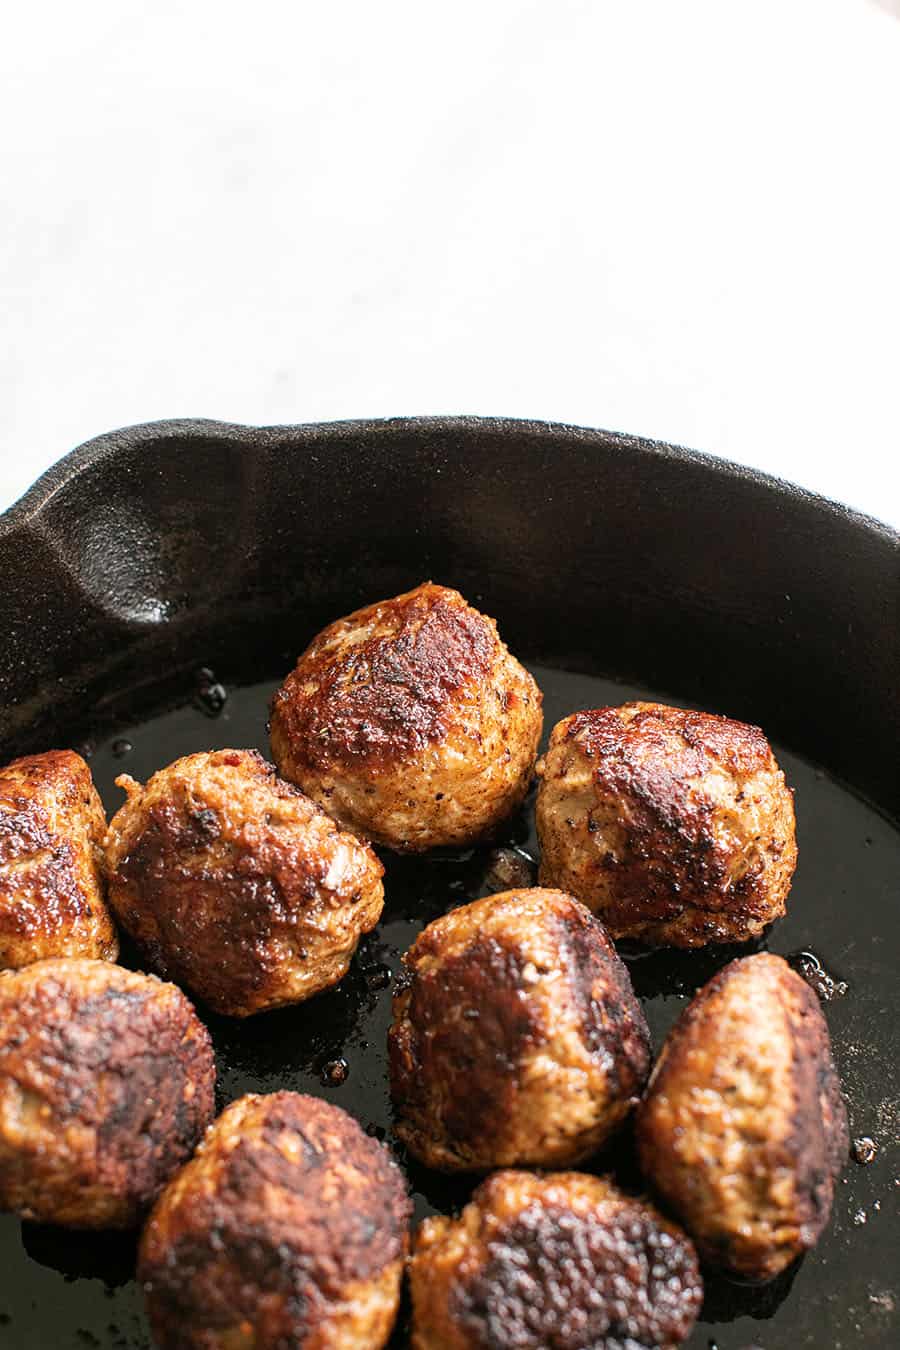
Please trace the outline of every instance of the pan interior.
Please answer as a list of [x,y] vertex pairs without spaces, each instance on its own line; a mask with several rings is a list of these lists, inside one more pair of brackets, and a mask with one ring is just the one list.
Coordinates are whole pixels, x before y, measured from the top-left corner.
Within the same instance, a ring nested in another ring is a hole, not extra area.
[[[809,952],[847,992],[824,1004],[851,1118],[851,1137],[871,1136],[879,1150],[867,1168],[849,1162],[837,1189],[833,1218],[817,1249],[772,1285],[752,1289],[709,1274],[703,1317],[688,1344],[693,1347],[745,1348],[885,1346],[900,1343],[896,1252],[900,1249],[900,1085],[900,987],[896,978],[900,836],[889,822],[821,769],[775,745],[775,752],[795,793],[800,859],[786,916],[759,944],[786,956]],[[391,984],[403,952],[426,921],[487,891],[488,847],[415,859],[386,857],[386,908],[377,930],[362,942],[350,972],[337,988],[299,1007],[234,1023],[199,1010],[212,1031],[219,1063],[219,1107],[245,1092],[287,1088],[317,1094],[349,1110],[376,1136],[392,1141],[384,1043],[390,1018]],[[150,1345],[133,1274],[134,1239],[117,1234],[70,1234],[4,1217],[0,1221],[0,1346],[137,1350]],[[186,688],[175,706],[132,725],[104,726],[83,746],[109,814],[124,800],[113,779],[124,771],[142,780],[181,754],[211,748],[256,746],[268,755],[266,715],[275,680],[233,687],[217,716]],[[718,948],[694,953],[662,951],[627,955],[635,987],[645,1007],[656,1047],[694,990],[742,949]],[[659,691],[532,665],[544,694],[546,728],[576,709],[650,697],[674,702]],[[460,1207],[472,1186],[406,1163],[418,1216]],[[614,1170],[627,1185],[639,1187],[627,1131],[612,1150],[594,1160],[593,1171]],[[536,857],[531,800],[499,841]],[[330,1067],[340,1059],[348,1069],[343,1083]],[[407,1343],[402,1318],[393,1345]]]

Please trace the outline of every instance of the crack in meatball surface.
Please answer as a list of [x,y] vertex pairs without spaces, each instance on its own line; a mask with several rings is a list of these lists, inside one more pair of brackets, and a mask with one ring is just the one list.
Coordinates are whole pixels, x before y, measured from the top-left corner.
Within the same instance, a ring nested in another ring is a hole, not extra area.
[[397,1313],[411,1210],[402,1174],[385,1147],[367,1136],[353,1118],[329,1103],[289,1091],[265,1096],[247,1095],[227,1108],[207,1134],[194,1159],[173,1180],[156,1205],[141,1239],[138,1267],[156,1343],[167,1350],[376,1350],[388,1340]]
[[621,1193],[608,1179],[576,1173],[537,1174],[503,1170],[482,1183],[458,1219],[427,1218],[418,1231],[410,1264],[414,1350],[673,1350],[691,1333],[704,1293],[696,1256],[689,1239],[650,1205]]
[[438,846],[462,846],[490,835],[522,802],[531,780],[542,727],[541,694],[533,679],[502,643],[494,620],[475,610],[455,591],[427,582],[409,593],[363,608],[331,624],[313,640],[272,700],[271,749],[281,774],[315,799],[348,830],[396,851],[419,852]]
[[405,956],[389,1038],[390,1079],[397,1135],[417,1158],[441,1170],[480,1170],[523,1163],[547,1166],[566,1165],[587,1157],[618,1127],[638,1099],[649,1071],[649,1035],[626,969],[601,926],[580,903],[561,892],[537,888],[501,893],[459,908],[428,925]]
[[182,984],[218,1012],[238,1017],[301,1001],[337,982],[346,972],[361,934],[374,928],[383,907],[382,865],[367,846],[341,829],[312,801],[276,776],[274,768],[254,751],[226,750],[188,755],[155,774],[143,788],[125,775],[116,781],[128,791],[128,802],[114,815],[105,842],[111,907],[155,971]]
[[846,1113],[832,1056],[828,1029],[815,993],[780,957],[763,953],[731,962],[700,990],[668,1035],[637,1117],[636,1135],[643,1174],[687,1228],[705,1259],[744,1278],[761,1281],[773,1278],[816,1242],[829,1219],[835,1184],[849,1149]]
[[600,917],[613,937],[684,947],[749,940],[783,914],[797,857],[792,794],[761,730],[721,716],[640,702],[576,713],[554,726],[547,751],[538,765],[537,830],[541,848],[540,882],[570,891]]
[[0,968],[17,969],[39,960],[57,957],[81,957],[115,961],[119,942],[106,904],[101,849],[107,821],[87,763],[78,754],[64,749],[19,758],[0,770]]
[[170,1176],[188,1157],[213,1115],[215,1070],[210,1037],[185,996],[174,985],[98,960],[46,960],[0,976],[0,1207],[40,1222],[87,1228],[121,1228],[136,1225]]

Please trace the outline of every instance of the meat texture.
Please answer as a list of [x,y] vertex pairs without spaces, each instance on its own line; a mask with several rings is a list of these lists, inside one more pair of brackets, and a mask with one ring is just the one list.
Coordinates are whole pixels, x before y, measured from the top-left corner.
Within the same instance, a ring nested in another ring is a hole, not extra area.
[[397,1134],[417,1158],[442,1170],[479,1170],[524,1163],[548,1167],[572,1164],[592,1154],[626,1117],[643,1089],[650,1063],[648,1030],[625,968],[601,926],[579,903],[561,892],[535,888],[501,893],[456,909],[426,927],[404,958],[405,972],[398,985],[389,1040],[390,1074]]
[[691,1333],[704,1293],[695,1252],[685,1235],[650,1205],[621,1193],[608,1179],[576,1173],[537,1174],[505,1170],[490,1177],[478,1188],[458,1219],[439,1217],[425,1220],[418,1232],[409,1271],[413,1305],[412,1350],[673,1350]]
[[537,829],[541,847],[540,884],[560,887],[577,896],[600,917],[614,938],[632,938],[648,943],[686,947],[751,939],[783,914],[797,857],[792,794],[760,729],[719,716],[646,702],[575,713],[554,726],[547,753],[538,765]]
[[490,835],[522,802],[531,780],[542,726],[541,695],[534,681],[500,640],[494,620],[476,611],[454,590],[427,583],[406,594],[363,608],[329,625],[313,640],[272,700],[271,749],[281,774],[315,799],[348,830],[397,851],[420,852],[438,846],[462,846]]
[[78,754],[64,749],[19,758],[0,770],[0,969],[16,969],[50,957],[82,957],[115,961],[118,954],[118,938],[104,899],[105,886],[101,865],[101,846],[107,822],[87,764]]
[[280,779],[256,751],[224,750],[188,755],[152,776],[144,788],[125,775],[117,780],[129,797],[112,821],[105,841],[110,903],[122,927],[134,938],[153,970],[184,985],[216,1011],[238,1017],[304,1000],[344,976],[361,934],[373,929],[383,908],[382,866],[368,847],[341,829],[309,799]]
[[705,1260],[744,1278],[759,1281],[772,1279],[818,1239],[829,1218],[835,1184],[848,1150],[846,1114],[833,1061],[827,1027],[815,994],[782,958],[764,953],[730,963],[702,988],[669,1033],[638,1114],[637,1139],[642,1170],[666,1203],[684,1223]]
[[397,1313],[411,1210],[402,1175],[384,1146],[367,1137],[351,1116],[323,1101],[289,1091],[265,1096],[245,1096],[228,1107],[208,1133],[196,1156],[168,1186],[154,1209],[141,1240],[138,1267],[156,1343],[165,1350],[374,1350],[386,1344]]
[[215,1066],[209,1035],[186,998],[174,985],[98,960],[60,959],[43,961],[0,975],[0,1206],[30,1220],[84,1228],[126,1228],[138,1223],[164,1184],[190,1154],[214,1113]]

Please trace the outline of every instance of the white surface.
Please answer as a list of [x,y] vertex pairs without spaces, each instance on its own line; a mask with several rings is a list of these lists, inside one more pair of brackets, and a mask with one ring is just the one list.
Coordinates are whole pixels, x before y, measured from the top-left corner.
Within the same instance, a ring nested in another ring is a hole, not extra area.
[[438,412],[496,413],[575,421],[669,439],[760,466],[900,525],[900,0],[681,0],[521,0],[229,4],[112,2],[20,5],[6,13],[0,61],[0,180],[5,204],[0,219],[0,508],[58,456],[92,434],[144,419],[197,414],[253,423]]

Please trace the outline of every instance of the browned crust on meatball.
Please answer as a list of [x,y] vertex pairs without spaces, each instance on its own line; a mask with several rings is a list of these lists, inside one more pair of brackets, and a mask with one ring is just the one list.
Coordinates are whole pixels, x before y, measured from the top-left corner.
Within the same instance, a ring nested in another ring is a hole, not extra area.
[[420,1160],[443,1170],[479,1170],[518,1163],[552,1166],[580,1160],[596,1150],[633,1107],[649,1072],[649,1035],[626,970],[602,928],[578,902],[560,892],[532,889],[498,894],[457,909],[426,927],[404,958],[405,974],[397,989],[388,1049],[397,1135]]
[[0,976],[0,1206],[29,1219],[78,1227],[127,1227],[137,1223],[175,1169],[185,1161],[213,1116],[215,1069],[210,1037],[184,995],[174,986],[99,960],[47,960]]
[[[291,741],[296,759],[319,769],[362,762],[371,767],[392,764],[444,737],[451,698],[466,684],[480,680],[491,667],[497,640],[493,623],[467,605],[459,593],[427,582],[409,593],[365,607],[329,625],[311,642],[273,700],[273,719]],[[371,628],[372,633],[346,653],[339,641],[346,633]],[[341,657],[334,661],[335,646]]]
[[[541,1021],[537,1009],[529,1006],[524,975],[526,961],[522,953],[496,938],[476,934],[470,946],[441,962],[438,974],[413,977],[407,993],[402,987],[397,996],[398,1018],[391,1030],[390,1051],[392,1095],[397,1115],[397,1134],[414,1153],[435,1165],[432,1117],[434,1085],[441,1090],[439,1127],[449,1152],[459,1152],[462,1163],[467,1151],[500,1149],[518,1089],[515,1076],[524,1055],[541,1037]],[[440,941],[432,935],[405,959],[408,967],[427,955],[439,956]]]
[[703,987],[669,1034],[637,1116],[637,1141],[643,1170],[661,1196],[685,1224],[705,1259],[750,1280],[770,1280],[816,1242],[829,1218],[836,1179],[846,1158],[848,1141],[846,1113],[832,1057],[828,1030],[815,994],[782,958],[765,953],[731,962]]
[[60,956],[96,958],[114,961],[119,953],[116,933],[104,899],[105,886],[101,866],[101,845],[107,822],[86,761],[72,751],[51,751],[15,760],[0,771],[0,968],[20,968],[38,960]]
[[437,845],[466,844],[491,833],[523,800],[531,779],[542,725],[540,692],[529,673],[512,657],[499,637],[495,621],[472,608],[457,591],[428,582],[407,593],[358,610],[328,626],[310,644],[272,700],[271,747],[280,773],[305,790],[349,830],[398,851],[421,851]]
[[690,1333],[702,1303],[703,1290],[696,1255],[688,1238],[647,1203],[622,1194],[608,1179],[575,1173],[545,1175],[507,1171],[489,1177],[475,1192],[459,1219],[429,1218],[419,1228],[410,1265],[414,1350],[585,1350],[674,1350]]
[[138,1267],[156,1343],[172,1350],[279,1350],[283,1347],[377,1347],[385,1344],[396,1314],[411,1209],[402,1175],[385,1147],[368,1137],[350,1116],[326,1102],[289,1091],[265,1096],[246,1096],[229,1106],[208,1133],[196,1155],[160,1197],[141,1239]]
[[600,916],[613,936],[686,947],[750,939],[783,913],[797,857],[792,796],[761,729],[723,717],[643,702],[576,713],[554,727],[547,753],[538,766],[537,828],[542,850],[541,884],[558,885],[574,894]]
[[337,982],[346,972],[360,935],[374,928],[383,907],[382,865],[367,846],[341,829],[307,797],[277,777],[274,768],[254,751],[223,750],[186,756],[154,775],[143,789],[130,778],[116,780],[129,792],[128,802],[114,815],[106,839],[110,902],[118,918],[158,973],[181,982],[218,1012],[240,1016],[299,1001]]

